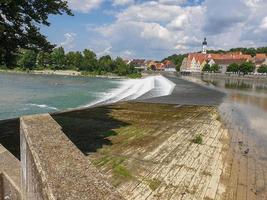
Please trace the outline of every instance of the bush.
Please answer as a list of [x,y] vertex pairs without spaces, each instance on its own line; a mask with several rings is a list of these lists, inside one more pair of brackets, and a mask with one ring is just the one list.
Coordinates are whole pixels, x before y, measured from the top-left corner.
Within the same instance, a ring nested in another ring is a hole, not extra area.
[[218,72],[219,70],[219,65],[217,64],[213,64],[210,69],[210,71],[214,72]]
[[204,72],[209,72],[211,69],[209,64],[205,64],[202,70]]
[[242,74],[247,74],[254,71],[255,67],[253,63],[251,62],[244,62],[246,63],[242,63],[239,68],[240,68],[240,72],[244,73]]
[[239,70],[239,65],[235,63],[231,64],[227,67],[227,72],[238,72]]
[[263,65],[256,71],[259,73],[267,73],[267,65]]

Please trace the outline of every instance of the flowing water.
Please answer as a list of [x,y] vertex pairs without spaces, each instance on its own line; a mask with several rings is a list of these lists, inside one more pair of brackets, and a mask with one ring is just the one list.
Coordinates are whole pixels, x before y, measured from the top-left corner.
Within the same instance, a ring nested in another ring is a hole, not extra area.
[[165,78],[161,76],[155,76],[142,79],[133,80],[127,79],[115,79],[95,78],[72,76],[44,75],[20,74],[0,73],[0,120],[17,117],[24,115],[54,112],[82,107],[88,107],[90,106],[129,100],[135,99],[143,95],[152,90],[158,91],[153,93],[152,97],[167,95],[172,92],[173,85]]

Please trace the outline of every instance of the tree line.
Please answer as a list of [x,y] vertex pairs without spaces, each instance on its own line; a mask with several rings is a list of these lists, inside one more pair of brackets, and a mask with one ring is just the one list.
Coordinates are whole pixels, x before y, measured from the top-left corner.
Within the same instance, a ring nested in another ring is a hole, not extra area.
[[[227,68],[227,72],[238,73],[246,74],[254,72],[255,68],[255,65],[251,62],[245,62],[241,64],[234,63],[230,64]],[[215,64],[211,65],[207,64],[205,64],[202,70],[204,72],[215,72],[215,73],[219,71],[219,65]],[[257,69],[258,74],[259,73],[267,73],[267,66],[265,65],[262,66]]]
[[176,72],[177,70],[179,73],[180,69],[180,68],[182,64],[184,58],[187,57],[188,54],[174,54],[162,60],[163,63],[166,59],[167,60],[171,61],[175,64],[176,68]]
[[[253,72],[254,72],[255,68],[255,65],[251,62],[247,62],[240,64],[241,65],[234,63],[229,65],[227,69],[227,72],[231,72],[238,73],[242,72],[243,74],[247,74]],[[263,65],[257,69],[257,72],[260,73],[267,73],[267,66],[265,65]]]
[[250,55],[254,57],[256,54],[261,53],[267,54],[267,47],[250,48],[247,48],[239,47],[237,48],[233,48],[229,50],[208,50],[207,53],[223,53],[238,52],[242,52],[244,54]]
[[86,49],[82,52],[77,51],[73,52],[73,51],[66,53],[65,52],[63,47],[53,48],[52,52],[36,51],[28,49],[21,49],[17,55],[14,60],[16,61],[12,67],[4,66],[9,69],[16,67],[20,69],[27,70],[42,70],[46,69],[57,70],[74,70],[101,75],[101,74],[112,73],[122,76],[130,75],[133,76],[139,76],[138,71],[132,66],[125,63],[122,58],[118,57],[114,60],[108,55],[103,56],[98,59],[96,55],[92,50]]

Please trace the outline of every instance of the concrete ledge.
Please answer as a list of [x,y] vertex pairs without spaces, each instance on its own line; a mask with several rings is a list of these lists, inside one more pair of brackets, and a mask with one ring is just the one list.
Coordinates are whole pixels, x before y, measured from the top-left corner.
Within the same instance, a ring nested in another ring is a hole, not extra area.
[[20,170],[20,164],[18,160],[7,150],[0,144],[0,199],[5,199],[20,200],[21,198],[21,184],[20,179],[21,181]]
[[123,199],[116,190],[116,189],[109,185],[104,178],[98,171],[88,160],[84,159],[84,156],[63,133],[60,126],[56,123],[50,115],[46,114],[45,115],[27,116],[21,118],[20,128],[21,146],[22,183],[23,198],[28,200],[35,199],[55,199],[74,200],[92,199],[96,200],[109,199]]

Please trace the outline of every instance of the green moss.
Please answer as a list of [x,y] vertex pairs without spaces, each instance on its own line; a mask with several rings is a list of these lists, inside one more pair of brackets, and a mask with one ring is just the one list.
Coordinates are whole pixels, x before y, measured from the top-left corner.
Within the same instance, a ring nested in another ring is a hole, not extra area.
[[125,166],[121,165],[118,165],[114,167],[113,170],[114,175],[117,176],[125,178],[130,178],[132,177],[131,173]]
[[151,179],[147,180],[148,185],[151,190],[154,191],[160,186],[161,182],[160,180],[153,178],[155,179]]
[[110,161],[110,157],[108,156],[104,156],[96,160],[93,160],[92,163],[97,166],[103,166]]
[[194,139],[193,138],[192,142],[198,144],[203,144],[203,139],[201,135],[196,135]]

